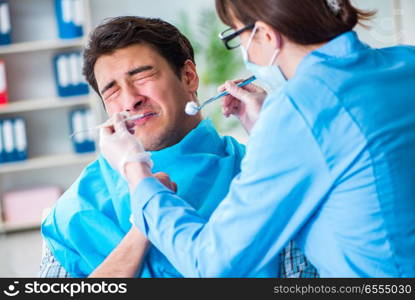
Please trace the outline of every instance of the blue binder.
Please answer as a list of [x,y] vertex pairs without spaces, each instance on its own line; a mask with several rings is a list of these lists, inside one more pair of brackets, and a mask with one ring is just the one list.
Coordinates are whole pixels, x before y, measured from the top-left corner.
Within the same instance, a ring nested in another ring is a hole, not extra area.
[[8,1],[2,0],[0,0],[0,45],[6,45],[11,43],[11,26],[9,9],[9,5]]
[[57,88],[57,92],[60,97],[68,97],[89,94],[89,87],[82,74],[82,65],[83,63],[81,53],[78,51],[72,52],[62,53],[54,56],[53,61],[55,77],[55,80]]
[[80,37],[83,35],[83,13],[82,0],[55,0],[55,10],[58,28],[59,38],[64,39],[70,39]]
[[28,156],[27,145],[27,138],[25,121],[21,118],[15,118],[13,119],[6,119],[0,120],[0,163],[19,161],[26,160]]
[[14,142],[15,146],[14,155],[14,159],[15,161],[19,161],[26,160],[28,156],[27,145],[27,138],[25,121],[21,118],[17,118],[13,120],[14,134]]
[[0,120],[0,163],[1,163],[5,162],[5,152],[4,147],[3,130],[3,122],[4,121]]
[[96,148],[95,147],[95,143],[94,139],[93,132],[89,131],[85,131],[85,130],[94,126],[92,120],[92,114],[90,109],[77,109],[70,112],[70,127],[71,133],[75,132],[79,132],[78,134],[74,135],[72,139],[74,151],[77,153],[95,152]]
[[3,144],[4,150],[3,152],[4,162],[10,162],[15,160],[15,148],[14,137],[13,120],[11,119],[4,119],[2,123],[2,128],[3,138],[4,146]]

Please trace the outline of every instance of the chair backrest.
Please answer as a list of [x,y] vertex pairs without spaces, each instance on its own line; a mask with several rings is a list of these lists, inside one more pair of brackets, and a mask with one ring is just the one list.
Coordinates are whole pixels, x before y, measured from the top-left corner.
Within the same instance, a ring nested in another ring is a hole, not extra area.
[[[51,211],[51,207],[47,207],[42,210],[41,223],[43,223],[43,222],[50,212]],[[46,252],[46,245],[45,241],[42,236],[42,259],[45,256]]]

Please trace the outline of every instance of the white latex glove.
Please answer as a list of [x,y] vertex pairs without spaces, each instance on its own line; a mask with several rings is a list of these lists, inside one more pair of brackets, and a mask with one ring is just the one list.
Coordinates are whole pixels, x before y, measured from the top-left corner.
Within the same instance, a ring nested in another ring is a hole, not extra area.
[[227,117],[234,115],[238,118],[245,129],[249,133],[258,119],[262,105],[267,95],[266,91],[260,87],[251,83],[242,87],[237,86],[237,83],[244,81],[242,80],[237,80],[233,81],[228,81],[217,90],[222,91],[226,90],[230,95],[225,96],[222,102],[222,113]]
[[99,144],[102,154],[112,167],[116,170],[125,178],[125,166],[127,162],[143,162],[147,163],[149,169],[151,169],[153,165],[152,161],[150,157],[150,153],[146,152],[145,151],[139,139],[130,133],[127,127],[125,119],[126,118],[125,114],[117,113],[110,119],[109,124],[113,125],[106,127],[100,129],[100,137]]

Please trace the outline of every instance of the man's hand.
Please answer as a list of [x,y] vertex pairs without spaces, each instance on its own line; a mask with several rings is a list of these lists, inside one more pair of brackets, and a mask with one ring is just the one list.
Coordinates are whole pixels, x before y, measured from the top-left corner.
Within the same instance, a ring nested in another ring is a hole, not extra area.
[[145,152],[143,146],[138,138],[131,133],[131,129],[128,129],[124,116],[120,113],[116,113],[111,119],[110,125],[107,127],[103,127],[100,132],[100,138],[99,143],[102,154],[112,167],[120,173],[124,177],[126,177],[125,170],[126,164],[130,162],[140,162],[147,165],[147,171],[150,171],[152,166],[152,162],[149,156],[149,153]]
[[120,243],[106,258],[89,276],[91,278],[131,278],[137,276],[141,268],[142,263],[145,257],[149,244],[150,244],[146,237],[133,225]]
[[177,184],[171,181],[169,175],[163,172],[159,172],[152,175],[155,177],[164,185],[171,190],[176,193],[177,191]]

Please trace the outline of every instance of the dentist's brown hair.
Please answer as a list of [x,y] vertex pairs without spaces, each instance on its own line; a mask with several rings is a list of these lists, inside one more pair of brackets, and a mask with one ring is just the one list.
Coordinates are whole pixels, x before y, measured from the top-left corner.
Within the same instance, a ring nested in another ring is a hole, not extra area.
[[341,34],[351,30],[358,24],[370,19],[376,12],[359,10],[351,4],[349,0],[338,0],[340,7],[340,11],[334,12],[329,6],[327,0],[216,0],[216,9],[219,16],[223,23],[233,27],[235,18],[245,25],[249,25],[259,21],[265,22],[291,41],[298,44],[303,45],[319,44],[330,40]]

